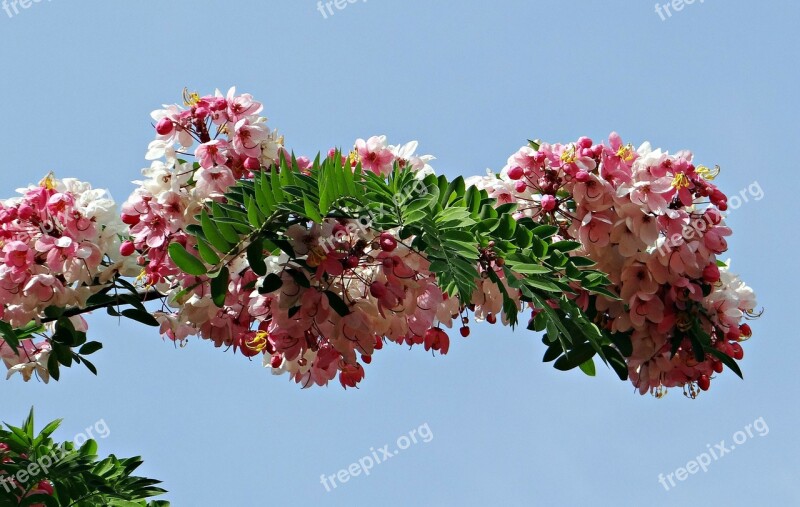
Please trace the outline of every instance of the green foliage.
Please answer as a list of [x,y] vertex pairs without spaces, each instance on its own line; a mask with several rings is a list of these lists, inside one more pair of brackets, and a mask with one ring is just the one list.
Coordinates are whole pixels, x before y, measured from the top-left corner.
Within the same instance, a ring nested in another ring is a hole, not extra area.
[[[102,344],[96,341],[88,342],[86,333],[76,329],[70,317],[76,315],[73,309],[52,306],[45,310],[46,322],[53,326],[54,332],[48,336],[52,349],[47,364],[48,373],[53,380],[60,380],[60,367],[70,367],[74,364],[82,364],[97,376],[97,370],[93,363],[86,357],[102,349]],[[105,308],[108,314],[114,317],[127,318],[148,326],[156,327],[160,324],[145,306],[147,300],[162,296],[152,289],[139,292],[133,284],[122,278],[118,277],[87,299],[86,308]],[[14,330],[0,321],[0,331],[6,339],[12,338],[9,343],[36,335],[47,337],[45,326],[33,322],[22,328]]]
[[[0,453],[3,463],[0,472],[0,506],[24,506],[40,503],[48,507],[68,506],[85,507],[132,507],[137,506],[166,507],[170,504],[165,501],[148,501],[149,498],[161,495],[166,491],[156,486],[161,482],[131,475],[143,463],[139,457],[121,459],[113,455],[101,460],[97,455],[97,442],[88,439],[79,449],[71,442],[55,443],[51,437],[60,424],[60,420],[51,422],[37,435],[34,431],[34,416],[32,411],[20,428],[6,424],[6,429],[0,429],[0,443],[5,444],[9,449]],[[18,501],[17,497],[26,495],[35,490],[40,481],[48,481],[53,489],[53,495],[37,494]],[[23,489],[16,489],[16,485],[10,482],[13,477]]]
[[[569,254],[581,246],[575,241],[553,241],[560,229],[528,218],[514,219],[515,204],[500,205],[483,190],[466,186],[464,179],[430,175],[421,180],[410,170],[396,166],[388,178],[344,164],[340,153],[323,160],[318,156],[309,172],[300,171],[294,158],[282,157],[279,167],[258,173],[252,181],[241,181],[226,194],[226,203],[215,203],[198,217],[200,224],[187,231],[198,239],[197,254],[175,244],[170,247],[170,256],[181,269],[196,276],[209,276],[215,303],[223,305],[230,261],[244,252],[255,274],[266,276],[265,256],[286,253],[297,267],[285,271],[306,287],[315,273],[292,250],[285,232],[291,224],[321,223],[326,218],[360,219],[378,232],[393,230],[406,245],[425,256],[442,290],[468,305],[482,275],[497,284],[503,295],[503,312],[513,327],[518,324],[520,309],[487,259],[488,252],[504,266],[502,276],[511,288],[520,290],[522,302],[531,304],[539,314],[527,327],[546,332],[547,359],[554,360],[557,369],[581,368],[586,374],[594,374],[593,356],[598,356],[622,378],[627,378],[623,349],[568,297],[578,286],[595,294],[617,297],[606,288],[611,284],[605,274],[592,268],[592,260]],[[347,303],[331,291],[325,291],[334,310],[344,316],[348,311]],[[265,294],[281,288],[280,277],[273,274],[266,278],[259,290]]]

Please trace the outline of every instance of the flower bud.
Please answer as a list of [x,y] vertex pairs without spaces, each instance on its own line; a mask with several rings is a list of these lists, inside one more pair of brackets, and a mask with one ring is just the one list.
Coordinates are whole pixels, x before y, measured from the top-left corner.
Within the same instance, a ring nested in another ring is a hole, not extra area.
[[28,204],[23,202],[19,207],[17,213],[18,218],[23,221],[28,220],[34,215],[34,209]]
[[126,225],[133,226],[139,223],[140,221],[140,215],[130,215],[122,213],[121,218],[122,222],[126,224]]
[[397,246],[397,241],[391,233],[385,232],[380,235],[379,242],[382,250],[386,252],[391,252],[395,250]]
[[708,283],[715,283],[719,281],[721,276],[719,268],[714,264],[708,264],[703,271],[703,279]]
[[119,250],[121,255],[124,257],[128,257],[134,254],[136,250],[133,242],[129,240],[122,243]]
[[156,125],[156,130],[158,134],[164,136],[168,135],[172,133],[174,129],[174,125],[171,119],[167,118],[162,118]]
[[547,195],[542,196],[541,200],[541,204],[542,210],[546,212],[551,211],[556,208],[557,203],[556,198],[552,195],[547,194]]
[[210,113],[209,109],[205,107],[197,107],[194,111],[194,117],[200,120],[204,120]]
[[254,171],[260,169],[261,165],[260,161],[256,158],[252,157],[247,157],[244,161],[243,165],[246,169],[250,171]]
[[512,180],[520,180],[524,175],[524,169],[518,166],[514,167],[510,168],[507,173],[508,177]]
[[708,376],[706,375],[701,375],[699,379],[697,381],[698,387],[704,391],[707,391],[710,387],[710,380]]

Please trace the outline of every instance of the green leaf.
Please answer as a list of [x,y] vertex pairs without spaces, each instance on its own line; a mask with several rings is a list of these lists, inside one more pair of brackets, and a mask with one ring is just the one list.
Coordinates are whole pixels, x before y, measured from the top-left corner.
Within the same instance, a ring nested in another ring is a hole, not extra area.
[[263,224],[264,218],[254,200],[249,195],[245,195],[245,208],[247,212],[248,221],[251,226],[257,228]]
[[305,195],[303,195],[303,201],[305,213],[308,218],[316,223],[322,223],[322,217],[317,209],[309,198]]
[[325,294],[327,296],[332,309],[333,309],[342,317],[346,316],[350,314],[350,310],[348,306],[344,300],[337,294],[331,291],[326,291]]
[[569,258],[571,264],[577,267],[590,267],[596,265],[596,262],[588,258],[584,257],[577,256],[573,256]]
[[563,252],[567,252],[575,250],[581,247],[581,243],[574,241],[560,241],[553,243],[549,246],[550,250],[557,250]]
[[121,312],[122,316],[149,326],[156,327],[160,326],[159,322],[149,313],[136,309],[126,309]]
[[624,357],[629,357],[633,354],[633,350],[632,341],[630,335],[626,334],[619,333],[615,333],[610,335],[612,341],[619,351]]
[[85,367],[92,373],[93,373],[96,377],[98,373],[97,369],[94,364],[87,359],[83,358],[81,360]]
[[223,267],[215,278],[212,279],[210,284],[212,299],[214,303],[217,307],[223,307],[228,291],[230,276],[229,270],[227,267]]
[[543,358],[543,362],[550,362],[555,361],[558,357],[562,355],[563,351],[560,347],[550,343],[545,353]]
[[213,223],[206,210],[201,211],[201,224],[204,235],[211,245],[218,251],[224,254],[229,252],[233,245],[229,243],[221,233],[215,224]]
[[540,225],[533,228],[531,232],[536,236],[542,239],[546,239],[551,237],[560,231],[557,226],[547,225]]
[[19,339],[17,335],[12,326],[8,323],[4,321],[0,320],[0,335],[5,341],[12,349],[17,354],[19,343]]
[[174,242],[169,245],[168,250],[170,257],[179,269],[190,275],[199,276],[205,275],[207,272],[207,268],[199,259],[188,252],[184,246],[176,242]]
[[57,319],[61,317],[65,312],[65,308],[61,308],[56,306],[48,306],[44,311],[46,317],[52,319]]
[[48,359],[47,368],[50,375],[54,380],[58,381],[60,377],[59,364],[58,359],[55,354],[51,354]]
[[608,364],[610,365],[620,379],[624,381],[628,380],[628,367],[624,358],[620,355],[618,351],[608,346],[603,346],[603,351],[607,359]]
[[568,354],[561,357],[555,362],[554,367],[559,370],[566,371],[573,369],[580,366],[593,358],[596,352],[590,343],[585,343],[568,352]]
[[103,345],[99,342],[95,341],[92,341],[85,344],[80,348],[79,353],[81,355],[90,355],[102,349]]
[[593,359],[589,359],[589,360],[579,365],[579,367],[583,373],[584,373],[588,376],[592,377],[596,376],[596,368]]
[[544,266],[532,264],[510,264],[511,269],[515,272],[521,274],[527,275],[540,274],[550,273],[553,271],[551,269]]
[[733,358],[722,352],[712,347],[706,347],[705,352],[710,354],[720,360],[723,364],[729,368],[738,376],[743,379],[743,374],[740,368],[737,363]]
[[563,291],[563,288],[557,285],[550,280],[534,275],[532,275],[525,278],[522,282],[527,285],[541,290],[558,293]]
[[282,278],[278,274],[272,273],[267,275],[262,285],[259,289],[259,294],[267,294],[275,291],[281,288],[283,284]]
[[203,260],[207,263],[211,265],[216,265],[222,262],[220,258],[211,246],[207,244],[203,237],[196,237],[197,241],[198,252]]
[[498,225],[492,232],[495,237],[502,239],[509,240],[513,238],[516,231],[516,222],[513,217],[509,214],[505,214],[500,217]]
[[248,262],[253,272],[259,276],[263,276],[266,275],[267,269],[264,253],[264,242],[262,238],[255,238],[247,248],[247,256]]
[[213,202],[211,205],[211,211],[214,222],[220,232],[227,242],[233,245],[237,244],[239,241],[239,235],[230,223],[223,220],[228,218],[218,202]]
[[310,282],[307,276],[302,272],[298,270],[294,269],[287,269],[286,271],[294,280],[300,287],[306,288],[310,288]]

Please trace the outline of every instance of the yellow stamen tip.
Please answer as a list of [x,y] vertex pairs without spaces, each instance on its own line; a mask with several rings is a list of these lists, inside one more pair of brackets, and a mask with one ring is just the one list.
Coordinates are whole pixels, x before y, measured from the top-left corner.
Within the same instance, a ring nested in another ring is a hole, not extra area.
[[690,181],[688,177],[683,173],[676,173],[672,182],[672,187],[679,189],[684,188],[688,188],[690,185]]
[[54,174],[55,173],[51,172],[46,176],[39,182],[39,186],[47,189],[48,190],[55,190],[55,179]]

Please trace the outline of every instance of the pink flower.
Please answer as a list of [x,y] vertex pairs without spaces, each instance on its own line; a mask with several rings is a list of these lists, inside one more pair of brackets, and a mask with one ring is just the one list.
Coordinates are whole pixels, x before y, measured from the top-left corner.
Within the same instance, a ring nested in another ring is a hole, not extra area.
[[425,334],[424,341],[425,349],[426,351],[431,350],[438,351],[445,356],[449,350],[450,343],[449,336],[441,329],[437,327],[428,330]]
[[356,363],[355,365],[348,364],[343,366],[340,375],[340,383],[345,389],[348,387],[355,388],[359,382],[363,380],[365,376],[365,372],[363,368],[360,364]]
[[25,271],[29,269],[33,262],[34,256],[34,252],[28,246],[28,245],[20,241],[13,241],[6,244],[2,250],[5,255],[4,261],[6,265],[15,271]]
[[228,142],[220,140],[213,140],[198,146],[195,152],[195,156],[198,160],[200,166],[207,169],[212,167],[225,165],[227,161]]
[[262,111],[263,107],[261,103],[254,100],[251,94],[235,95],[235,88],[231,88],[228,93],[227,98],[227,114],[230,122],[235,123],[247,116],[252,115],[256,115]]
[[654,294],[638,293],[633,299],[630,312],[630,317],[633,324],[638,328],[644,327],[646,320],[658,324],[664,319],[664,305],[661,299]]
[[657,293],[660,286],[654,279],[648,267],[644,264],[636,263],[624,269],[621,276],[621,281],[622,289],[620,295],[623,301],[627,302],[631,301],[636,297],[644,298],[652,296]]
[[639,205],[647,211],[662,215],[667,212],[668,202],[665,196],[672,188],[672,184],[669,177],[659,178],[659,179],[636,181],[630,189],[626,186],[620,187],[620,191],[629,191],[631,202]]
[[261,157],[261,143],[269,138],[269,132],[266,126],[262,124],[251,124],[250,120],[245,118],[238,121],[235,125],[234,131],[233,146],[236,152],[241,156],[259,158]]
[[230,186],[234,185],[236,181],[231,170],[223,166],[217,166],[210,168],[204,168],[202,167],[195,172],[196,185],[195,190],[196,194],[201,197],[218,197],[223,195]]
[[394,155],[386,143],[386,136],[372,136],[368,140],[358,139],[355,144],[355,147],[361,163],[362,167],[379,175],[388,175],[392,170],[392,165],[394,161]]
[[599,248],[607,246],[610,241],[610,235],[612,228],[612,222],[609,214],[605,212],[601,213],[593,213],[589,212],[584,217],[579,228],[579,237],[581,242],[587,245]]

